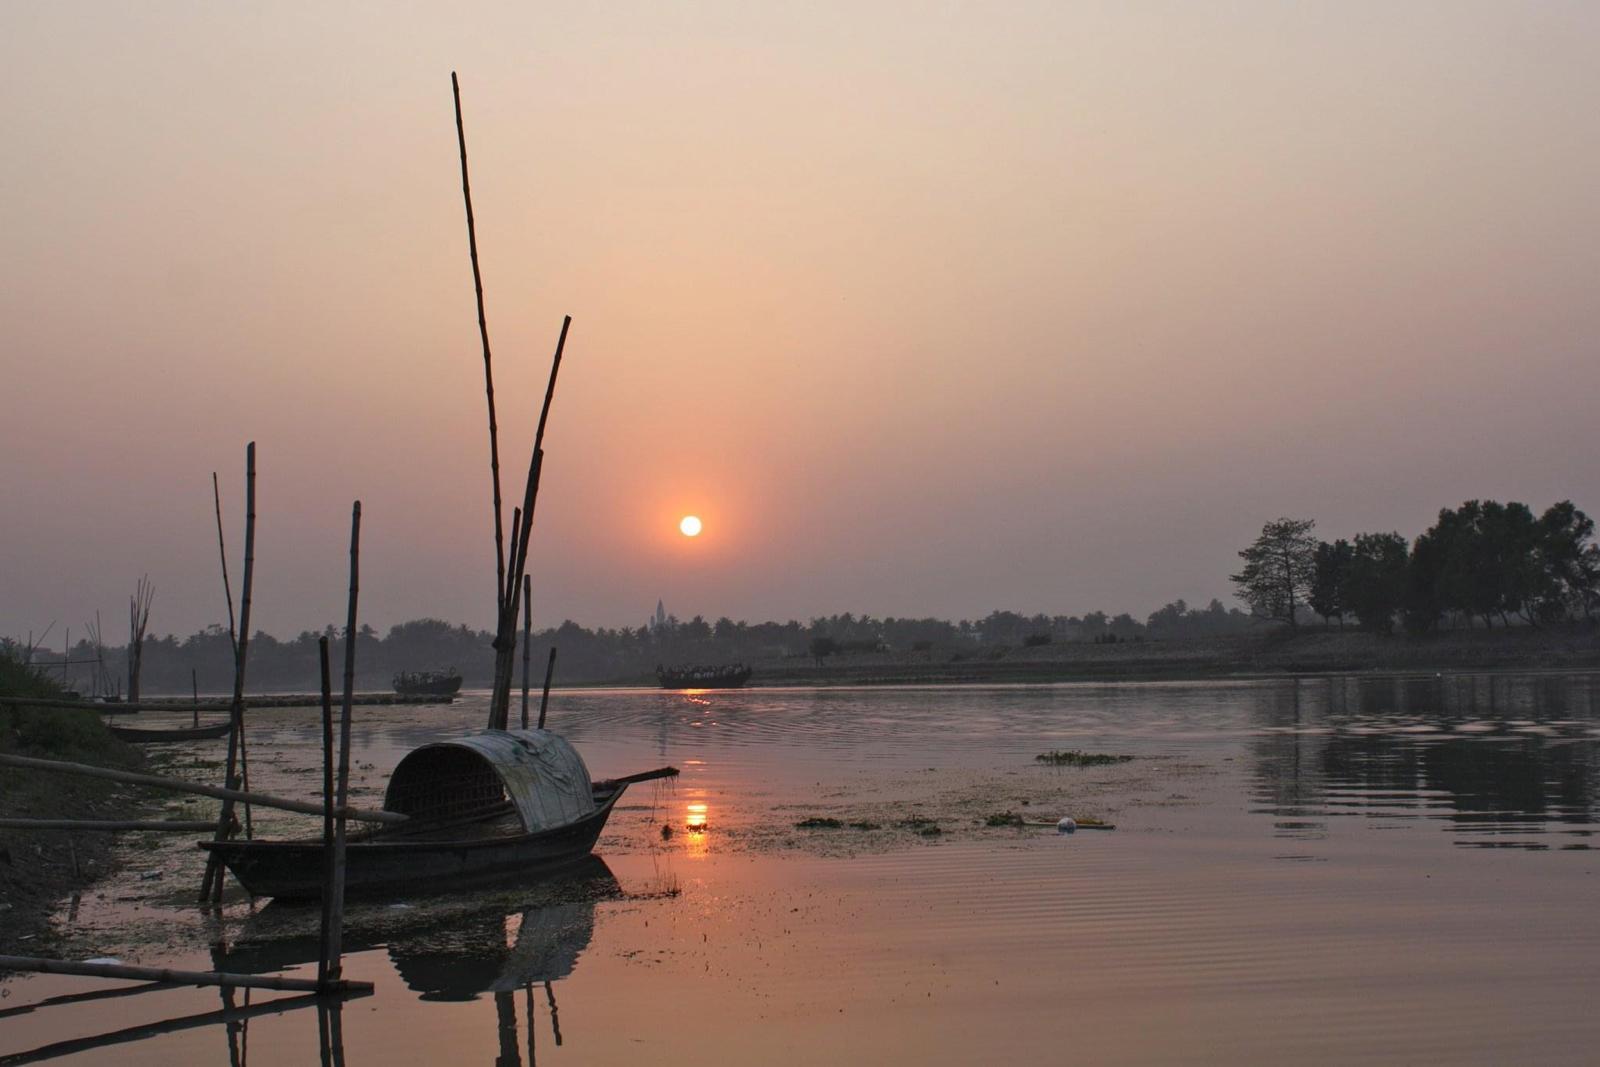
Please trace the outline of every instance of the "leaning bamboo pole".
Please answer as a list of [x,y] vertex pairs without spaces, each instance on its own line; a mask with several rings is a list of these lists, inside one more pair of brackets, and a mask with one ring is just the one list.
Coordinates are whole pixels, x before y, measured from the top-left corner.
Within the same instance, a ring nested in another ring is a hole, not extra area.
[[[247,800],[253,804],[302,814],[321,815],[325,812],[322,804],[254,792],[249,793],[198,782],[64,761],[48,760],[0,752],[0,765],[76,775],[213,797],[227,801],[242,802]],[[402,813],[341,807],[343,817],[357,821],[390,824],[404,823],[408,817]]]
[[[220,1010],[175,1018],[87,1037],[71,1038],[23,1052],[8,1054],[0,1059],[0,1066],[13,1067],[56,1060],[66,1056],[104,1049],[116,1045],[148,1040],[152,1037],[221,1024],[227,1025],[231,1034],[249,1019],[280,1014],[304,1007],[324,1007],[329,998],[312,993],[299,996],[276,998],[266,1002],[239,1008],[227,1006]],[[167,984],[133,987],[138,991],[173,988]],[[345,995],[366,995],[370,990],[353,988],[345,991]],[[242,1064],[242,1057],[231,1061]],[[334,1006],[343,1003],[334,999]]]
[[513,672],[518,600],[516,593],[526,575],[526,565],[533,517],[541,478],[544,457],[543,442],[554,392],[571,323],[571,316],[564,316],[538,421],[521,510],[519,527],[514,533],[513,542],[516,548],[500,603],[502,609],[494,645],[497,654],[494,687],[492,692],[489,729],[507,728],[511,684]]
[[538,728],[542,730],[545,726],[549,695],[557,653],[557,647],[552,645],[548,658],[540,704],[538,720]]
[[108,831],[203,832],[215,826],[210,820],[87,820],[53,819],[0,818],[0,828],[11,829]]
[[506,568],[497,428],[492,371],[492,360],[475,229],[459,84],[456,73],[452,72],[451,77],[458,141],[463,191],[478,322],[484,365],[490,445],[497,575],[497,617],[504,609]]
[[[226,986],[312,992],[326,991],[313,979],[181,970],[120,964],[84,962],[4,955],[0,957],[0,971],[26,971],[42,973],[145,980],[192,986]],[[350,981],[337,983],[340,990],[373,990],[372,983]]]
[[[255,441],[247,445],[247,466],[245,555],[240,607],[239,630],[235,644],[235,679],[231,713],[233,729],[230,733],[225,775],[226,788],[236,791],[241,783],[237,770],[243,731],[244,705],[243,700],[252,597],[256,506],[256,482]],[[219,857],[214,853],[208,856],[199,900],[220,901],[224,874]],[[232,803],[225,801],[220,813],[216,830],[216,841],[225,840],[233,814]]]
[[222,577],[228,614],[230,644],[237,657],[237,630],[227,562],[220,497],[220,491],[217,472],[213,471],[214,503]]

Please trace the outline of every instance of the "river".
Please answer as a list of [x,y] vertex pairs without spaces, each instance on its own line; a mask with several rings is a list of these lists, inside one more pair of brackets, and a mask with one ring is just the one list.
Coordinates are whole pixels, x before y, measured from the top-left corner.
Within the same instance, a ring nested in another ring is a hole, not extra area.
[[[1600,982],[1600,675],[1534,674],[1078,685],[745,690],[688,694],[633,690],[556,691],[549,723],[576,743],[597,779],[673,763],[682,777],[629,790],[587,867],[548,882],[436,900],[351,903],[345,974],[378,985],[334,1014],[288,1008],[221,1021],[218,990],[179,989],[27,1007],[124,983],[37,975],[0,985],[0,1063],[311,1064],[335,1036],[345,1064],[608,1064],[643,1056],[653,1063],[1415,1063],[1592,1062],[1600,1031],[1592,1000]],[[191,841],[148,837],[123,843],[124,869],[60,915],[70,954],[188,967],[313,973],[315,910],[249,902],[235,889],[219,915],[192,906],[201,860]],[[378,803],[389,768],[412,746],[482,725],[485,694],[469,694],[449,708],[359,707],[354,732],[357,802]],[[310,709],[266,709],[250,714],[253,785],[268,792],[312,796],[318,787],[319,727]],[[1045,767],[1034,756],[1067,749],[1135,757],[1106,767]],[[205,777],[216,742],[169,751],[168,759]],[[308,831],[307,819],[256,812],[258,834]],[[1057,834],[1064,815],[1107,821],[1116,829]],[[838,819],[840,828],[798,829],[809,818]],[[291,994],[254,993],[251,1012]],[[172,1032],[145,1033],[163,1020],[193,1020]],[[1024,825],[988,825],[1005,812]]]

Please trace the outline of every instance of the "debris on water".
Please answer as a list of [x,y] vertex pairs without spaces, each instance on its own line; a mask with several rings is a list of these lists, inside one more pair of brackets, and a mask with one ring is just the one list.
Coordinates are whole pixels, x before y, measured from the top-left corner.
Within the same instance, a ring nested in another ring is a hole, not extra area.
[[99,957],[87,960],[82,962],[90,964],[101,965],[122,965],[123,961],[117,958],[107,956],[105,957]]
[[866,831],[876,830],[881,828],[881,824],[874,822],[864,821],[853,821],[848,824],[851,828]]
[[1020,827],[1025,824],[1022,816],[1011,810],[988,815],[985,820],[985,825],[989,827]]
[[1072,834],[1076,832],[1078,823],[1071,817],[1062,817],[1057,824],[1057,831],[1061,834]]
[[938,825],[929,825],[921,828],[917,831],[921,837],[933,837],[942,835],[943,831]]
[[149,881],[161,879],[163,876],[163,872],[159,870],[140,872],[139,877],[141,881]]
[[663,840],[670,840],[673,834],[673,830],[671,824],[663,823],[660,830],[660,835]]
[[843,828],[844,824],[841,820],[830,817],[820,817],[812,816],[795,823],[796,828],[805,829],[838,829]]
[[1129,755],[1115,754],[1089,753],[1078,750],[1052,750],[1038,755],[1034,759],[1038,762],[1054,766],[1069,766],[1084,767],[1117,764],[1131,761],[1134,757]]

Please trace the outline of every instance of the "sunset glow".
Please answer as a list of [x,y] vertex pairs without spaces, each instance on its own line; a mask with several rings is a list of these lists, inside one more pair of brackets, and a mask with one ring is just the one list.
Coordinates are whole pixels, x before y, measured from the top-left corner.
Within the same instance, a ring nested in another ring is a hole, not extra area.
[[680,532],[687,537],[696,537],[702,532],[702,522],[697,516],[689,515],[682,518],[679,524]]

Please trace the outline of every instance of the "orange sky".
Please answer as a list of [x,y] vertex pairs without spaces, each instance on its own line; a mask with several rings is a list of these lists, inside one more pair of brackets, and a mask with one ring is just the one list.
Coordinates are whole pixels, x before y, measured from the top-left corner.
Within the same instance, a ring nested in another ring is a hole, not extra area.
[[[442,14],[432,6],[9,4],[0,9],[0,228],[7,253],[0,262],[0,634],[116,618],[141,572],[158,587],[152,629],[185,633],[220,617],[208,475],[222,471],[237,578],[244,442],[258,441],[262,467],[257,621],[280,635],[341,617],[349,500],[365,502],[364,618],[381,627],[422,614],[488,626],[494,590],[482,386],[450,107],[449,71],[461,72],[510,495],[515,495],[561,314],[575,317],[551,429],[533,566],[536,623],[640,624],[660,596],[677,615],[798,618],[837,611],[974,616],[991,610],[1148,612],[1170,598],[1226,595],[1235,551],[1278,514],[1316,516],[1326,537],[1392,527],[1414,536],[1438,507],[1480,495],[1600,509],[1592,451],[1600,327],[1600,121],[1600,8],[1584,4],[856,4],[502,5]],[[697,542],[674,532],[686,512],[707,520]]]

